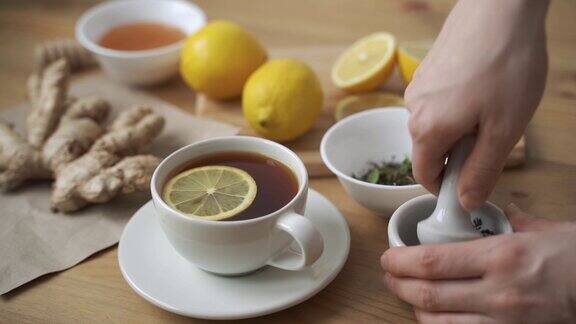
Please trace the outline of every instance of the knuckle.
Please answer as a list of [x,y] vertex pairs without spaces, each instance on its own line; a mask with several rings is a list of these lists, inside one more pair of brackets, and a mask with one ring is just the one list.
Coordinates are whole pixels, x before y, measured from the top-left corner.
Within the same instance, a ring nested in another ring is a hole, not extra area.
[[[520,138],[520,134],[516,132],[514,128],[502,122],[495,122],[482,126],[480,132],[484,142],[489,148],[492,154],[496,156],[501,156],[505,157]],[[498,169],[498,165],[494,167]]]
[[526,246],[520,242],[510,239],[505,239],[494,254],[493,253],[494,258],[492,262],[492,268],[495,270],[508,270],[516,268],[521,266],[522,261],[528,251]]
[[450,138],[457,134],[457,126],[452,123],[450,119],[444,117],[434,112],[430,108],[417,107],[411,113],[408,124],[409,131],[414,142],[419,142],[421,143],[432,138]]
[[517,318],[521,318],[526,312],[526,310],[535,308],[542,307],[542,303],[539,298],[535,298],[525,291],[517,287],[509,288],[504,290],[495,296],[494,301],[496,307],[507,311],[513,314]]
[[407,87],[404,94],[404,98],[407,108],[412,111],[416,106],[419,101],[418,98],[420,97],[418,94],[418,87],[416,83],[415,82],[411,82]]
[[424,247],[419,258],[419,265],[422,272],[424,276],[429,277],[435,274],[436,270],[438,269],[438,265],[440,261],[439,255],[435,249],[428,247]]
[[436,290],[432,284],[422,284],[418,289],[418,306],[426,310],[433,310],[437,308],[439,303],[438,295]]
[[423,135],[420,132],[420,124],[419,126],[420,121],[418,117],[417,116],[418,113],[415,111],[413,111],[410,116],[408,123],[409,132],[415,142],[417,140]]
[[513,288],[509,288],[501,292],[495,296],[494,301],[497,307],[504,309],[511,310],[517,309],[522,303],[523,298],[521,292],[517,289]]
[[433,124],[431,117],[426,114],[424,109],[420,107],[415,107],[412,111],[410,116],[408,125],[410,133],[414,141],[419,141],[425,138],[429,134],[431,129],[432,129],[431,124]]
[[486,138],[486,140],[489,144],[494,145],[498,145],[502,143],[506,138],[506,135],[503,130],[499,127],[492,127],[490,130],[485,132],[484,135]]
[[494,123],[489,126],[485,128],[487,128],[483,135],[484,135],[489,143],[498,145],[502,143],[507,141],[511,136],[511,128],[506,125],[502,123]]
[[491,179],[495,178],[500,174],[502,167],[498,164],[487,164],[483,162],[479,162],[471,159],[471,167],[470,169],[473,175],[477,179]]

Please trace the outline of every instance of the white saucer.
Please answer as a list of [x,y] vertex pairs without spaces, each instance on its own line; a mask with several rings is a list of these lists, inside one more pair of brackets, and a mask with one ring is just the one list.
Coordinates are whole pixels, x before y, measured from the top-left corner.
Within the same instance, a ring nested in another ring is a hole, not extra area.
[[303,271],[288,271],[267,267],[255,273],[240,277],[221,277],[202,271],[177,254],[165,237],[160,227],[151,201],[138,210],[126,226],[120,240],[118,256],[120,268],[125,279],[138,294],[150,302],[168,311],[187,316],[206,319],[237,319],[253,317],[268,314],[287,308],[304,301],[316,294],[331,282],[343,267],[348,255],[350,243],[350,233],[345,219],[332,203],[316,191],[310,190],[307,206],[306,215],[317,227],[325,240],[323,255],[312,267]]

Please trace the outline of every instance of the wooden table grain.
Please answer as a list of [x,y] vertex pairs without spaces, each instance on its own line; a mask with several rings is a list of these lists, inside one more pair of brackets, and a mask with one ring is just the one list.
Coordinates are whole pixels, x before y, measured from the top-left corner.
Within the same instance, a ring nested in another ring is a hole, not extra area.
[[[576,28],[576,1],[558,0],[552,2],[547,24],[550,60],[548,82],[543,101],[527,131],[529,161],[524,167],[504,172],[491,199],[502,207],[512,201],[532,214],[559,219],[576,218]],[[401,40],[431,38],[438,32],[454,1],[381,0],[367,1],[350,0],[280,1],[254,0],[197,0],[198,4],[213,18],[229,19],[240,23],[257,36],[267,48],[276,49],[322,45],[345,45],[368,33],[381,30],[393,32]],[[386,219],[375,216],[348,197],[334,178],[311,180],[311,186],[328,197],[346,215],[352,234],[352,244],[349,258],[341,273],[327,288],[306,302],[275,314],[254,319],[249,322],[395,323],[414,322],[412,309],[388,293],[380,283],[379,255],[387,248]],[[118,268],[116,247],[112,247],[93,256],[72,269],[40,278],[0,298],[0,323],[42,322],[199,322],[164,311],[148,303],[133,292],[122,278]],[[32,48],[38,42],[58,37],[72,37],[75,19],[85,10],[97,2],[86,0],[3,0],[0,5],[0,107],[11,106],[24,100],[25,93],[24,82],[31,70]],[[189,111],[194,110],[194,95],[178,80],[148,91]]]

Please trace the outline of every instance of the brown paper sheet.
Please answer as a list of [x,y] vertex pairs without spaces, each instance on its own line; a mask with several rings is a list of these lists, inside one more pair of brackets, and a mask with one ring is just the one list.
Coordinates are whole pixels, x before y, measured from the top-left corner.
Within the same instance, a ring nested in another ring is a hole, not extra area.
[[[150,198],[148,192],[118,198],[107,204],[91,206],[73,214],[52,213],[49,208],[49,199],[51,190],[49,182],[37,182],[26,185],[16,191],[0,195],[0,295],[5,293],[42,275],[70,268],[94,253],[113,245],[118,242],[123,228],[134,212]],[[71,87],[71,94],[76,96],[96,94],[108,99],[113,107],[111,119],[121,110],[136,104],[147,104],[166,117],[166,128],[150,149],[150,153],[163,157],[181,146],[203,139],[220,136],[234,135],[238,132],[238,128],[222,123],[196,117],[154,97],[109,81],[100,74],[93,74],[74,81]],[[18,131],[23,134],[25,117],[29,109],[28,104],[23,104],[16,107],[0,110],[0,119],[13,123]]]

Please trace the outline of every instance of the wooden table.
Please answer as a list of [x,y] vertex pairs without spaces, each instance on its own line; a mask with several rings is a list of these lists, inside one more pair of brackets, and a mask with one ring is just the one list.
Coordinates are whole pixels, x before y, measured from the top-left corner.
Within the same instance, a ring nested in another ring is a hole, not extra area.
[[[569,0],[552,1],[548,22],[550,65],[547,88],[541,106],[527,131],[529,162],[523,168],[505,171],[491,199],[502,207],[511,201],[533,214],[552,218],[565,219],[576,217],[576,21],[576,2]],[[196,0],[210,17],[234,20],[253,32],[268,48],[275,49],[288,47],[349,44],[357,38],[377,30],[392,31],[401,41],[435,37],[454,1],[425,2],[412,0],[337,1],[327,0],[304,1],[228,0]],[[356,323],[379,322],[401,323],[414,321],[412,309],[388,293],[380,283],[382,273],[379,266],[379,255],[387,249],[386,220],[375,216],[348,197],[334,178],[311,180],[311,186],[325,195],[346,215],[352,234],[352,244],[349,259],[339,276],[323,291],[308,301],[284,311],[249,321],[254,322],[345,322]],[[40,278],[0,298],[0,322],[157,322],[161,321],[184,322],[189,319],[164,311],[148,303],[133,292],[121,277],[117,262],[117,249],[113,247],[95,255],[70,270]],[[62,0],[44,1],[3,0],[0,5],[0,107],[11,106],[24,100],[25,93],[24,82],[31,69],[32,48],[36,42],[57,37],[72,37],[75,19],[96,1]],[[194,94],[179,82],[173,82],[150,92],[189,111],[194,111]]]

